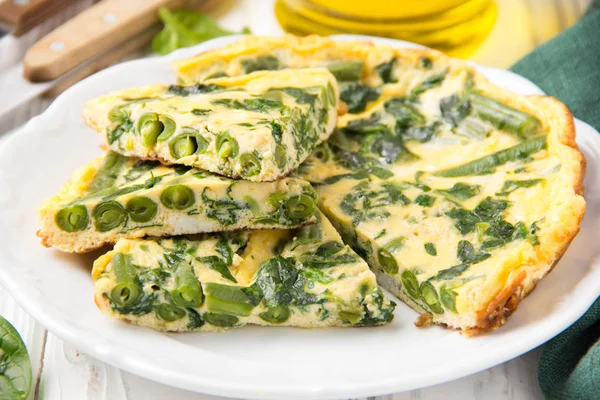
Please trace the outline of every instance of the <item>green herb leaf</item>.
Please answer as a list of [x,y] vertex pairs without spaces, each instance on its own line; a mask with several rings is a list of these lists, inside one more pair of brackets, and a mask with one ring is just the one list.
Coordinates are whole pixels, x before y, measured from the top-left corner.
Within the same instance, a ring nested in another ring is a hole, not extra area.
[[353,82],[342,86],[340,94],[340,99],[347,103],[349,113],[358,113],[364,111],[369,102],[377,100],[381,93],[381,89],[362,85],[358,83]]
[[463,201],[472,198],[480,193],[480,185],[471,185],[462,182],[458,182],[453,185],[450,189],[444,189],[436,190],[436,192],[441,194],[447,198],[453,201]]
[[457,257],[465,264],[471,264],[478,263],[490,257],[491,255],[483,251],[476,252],[473,246],[469,241],[465,240],[461,240],[458,244],[457,251]]
[[432,256],[437,256],[437,251],[434,243],[429,242],[424,244],[424,248],[427,253]]
[[[230,35],[239,33],[221,28],[216,22],[206,15],[195,11],[184,9],[169,11],[167,8],[161,7],[158,12],[159,17],[164,24],[164,28],[153,38],[152,47],[155,52],[162,55],[167,54],[179,48],[192,46],[214,38]],[[240,33],[249,34],[250,30],[244,27]]]
[[3,399],[26,399],[30,392],[32,381],[32,374],[29,356],[26,348],[19,334],[16,330],[7,320],[0,316],[0,397]]

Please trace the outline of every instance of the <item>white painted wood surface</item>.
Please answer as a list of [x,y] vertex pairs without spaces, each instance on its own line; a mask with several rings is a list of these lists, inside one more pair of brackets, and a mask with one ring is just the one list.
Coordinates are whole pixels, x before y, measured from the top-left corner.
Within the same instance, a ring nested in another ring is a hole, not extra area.
[[[91,400],[152,400],[156,399],[211,400],[220,398],[190,392],[159,384],[120,370],[86,355],[49,333],[26,313],[0,285],[0,314],[10,321],[21,334],[31,357],[34,385],[29,399],[60,400],[84,399]],[[377,400],[440,399],[484,399],[488,400],[505,399],[522,400],[541,399],[542,395],[538,388],[536,375],[540,349],[536,349],[518,358],[488,370],[448,383],[415,391],[372,398]],[[532,47],[548,39],[553,33],[571,25],[584,11],[590,0],[500,0],[511,4],[501,9],[500,18],[506,19],[510,12],[519,12],[525,10],[530,25],[518,28],[528,33],[526,37],[521,36],[515,59],[519,56],[518,52],[524,54]],[[255,34],[276,34],[281,32],[271,11],[272,0],[251,0],[239,1],[223,0],[226,6],[215,15],[223,25],[234,30],[243,25],[249,25]],[[65,14],[47,23],[22,39],[0,41],[0,72],[20,59],[25,49],[44,33],[69,15]],[[17,127],[43,111],[50,103],[52,99],[38,99],[2,121],[10,128]],[[508,61],[498,61],[493,55],[498,52],[497,47],[501,33],[497,29],[482,48],[472,57],[478,62],[499,65]],[[93,0],[83,0],[83,7]],[[1,142],[9,135],[0,136]],[[67,14],[71,14],[77,10],[71,10]],[[549,9],[547,3],[553,3]]]

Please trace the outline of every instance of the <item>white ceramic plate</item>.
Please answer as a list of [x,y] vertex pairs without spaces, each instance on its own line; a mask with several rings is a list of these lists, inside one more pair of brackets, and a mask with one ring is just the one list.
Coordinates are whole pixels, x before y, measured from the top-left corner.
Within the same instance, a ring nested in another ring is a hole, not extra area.
[[[220,334],[165,334],[110,320],[98,311],[92,299],[91,263],[96,255],[78,256],[43,248],[35,235],[37,220],[35,210],[45,198],[52,195],[63,185],[74,170],[100,154],[100,136],[85,126],[80,114],[84,101],[109,91],[159,82],[175,82],[169,63],[173,60],[228,43],[237,38],[227,37],[175,53],[167,57],[132,61],[105,70],[72,87],[62,95],[40,116],[34,119],[5,141],[0,151],[0,281],[26,310],[50,331],[84,352],[117,367],[159,382],[195,391],[231,397],[285,399],[360,397],[404,391],[441,383],[483,370],[513,358],[543,343],[563,330],[579,318],[600,294],[600,247],[596,244],[600,217],[600,135],[587,124],[577,120],[577,142],[587,158],[588,172],[585,180],[588,209],[579,234],[558,266],[521,305],[505,326],[493,333],[474,338],[466,338],[455,332],[436,327],[418,330],[413,324],[417,314],[402,304],[397,307],[394,324],[377,328],[313,330],[247,327]],[[525,79],[506,71],[482,68],[485,75],[496,84],[521,93],[541,93],[538,88]],[[371,38],[376,41],[401,46],[415,46],[403,42]]]

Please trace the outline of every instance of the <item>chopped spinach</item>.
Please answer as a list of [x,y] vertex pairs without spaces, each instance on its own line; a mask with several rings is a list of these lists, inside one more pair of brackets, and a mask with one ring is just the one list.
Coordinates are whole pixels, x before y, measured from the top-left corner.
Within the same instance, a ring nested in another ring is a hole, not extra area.
[[432,280],[450,280],[456,278],[461,275],[464,271],[468,269],[469,265],[467,264],[458,264],[458,265],[445,269],[439,271],[434,277],[430,278]]
[[233,99],[218,99],[211,102],[216,105],[221,105],[229,108],[234,109],[267,113],[271,110],[275,110],[279,111],[284,109],[285,107],[282,102],[275,100],[257,98],[253,99],[245,99],[241,100]]
[[423,93],[433,88],[440,86],[445,78],[448,72],[447,70],[431,75],[426,78],[418,85],[411,91],[410,98],[417,98]]
[[384,208],[389,205],[400,204],[406,205],[411,202],[402,192],[403,186],[393,183],[383,184],[379,187],[369,187],[368,183],[362,182],[353,188],[352,192],[345,195],[340,204],[343,211],[353,218],[353,224],[356,225],[363,221],[379,218],[384,219],[391,215]]
[[371,134],[383,132],[389,130],[388,126],[380,122],[381,117],[378,113],[373,113],[369,118],[365,119],[360,119],[352,120],[342,129],[346,132],[357,134]]
[[276,56],[270,55],[265,55],[254,58],[248,58],[240,61],[244,74],[248,74],[252,72],[263,70],[278,70],[284,68],[280,61]]
[[455,94],[444,98],[440,101],[440,110],[443,118],[447,121],[454,127],[458,126],[458,124],[468,116],[471,110],[469,101],[463,96]]
[[212,93],[222,91],[226,88],[213,84],[197,84],[192,86],[188,86],[170,85],[167,89],[167,93],[175,95],[184,97],[195,94],[199,94]]
[[396,129],[412,126],[423,125],[426,121],[425,117],[420,112],[414,103],[402,97],[397,97],[389,100],[383,105],[387,113],[391,114],[396,119]]
[[427,253],[432,256],[437,256],[437,251],[434,243],[429,242],[424,244],[424,248]]
[[377,100],[381,94],[381,89],[367,86],[354,82],[342,86],[340,93],[340,99],[347,103],[349,113],[358,113],[363,111],[366,109],[367,103]]
[[417,204],[423,207],[431,207],[435,201],[435,197],[429,196],[431,195],[421,194],[416,197],[414,201]]
[[214,270],[219,273],[222,277],[235,283],[237,283],[237,281],[230,271],[227,263],[217,256],[206,256],[204,257],[196,257],[196,261],[197,260],[205,264],[209,268]]
[[447,189],[439,189],[435,191],[440,194],[441,194],[450,200],[460,202],[471,198],[479,194],[481,189],[480,185],[471,185],[463,182],[459,182],[454,184],[451,188]]
[[392,58],[390,61],[382,63],[375,67],[375,71],[379,74],[384,84],[397,82],[397,79],[394,77],[393,70],[396,63],[396,58]]
[[446,215],[456,220],[455,225],[461,234],[465,235],[474,231],[477,223],[483,222],[492,224],[497,223],[503,219],[503,212],[508,206],[508,202],[500,200],[495,200],[490,197],[488,197],[482,201],[472,210],[467,210],[458,208],[446,212]]
[[257,273],[256,282],[264,297],[266,307],[274,307],[280,305],[295,305],[299,306],[313,304],[321,302],[314,294],[307,293],[305,290],[307,279],[305,275],[301,274],[295,266],[293,258],[285,258],[281,256],[277,256],[261,263]]
[[457,257],[461,260],[463,264],[474,264],[483,261],[491,256],[490,254],[486,252],[481,250],[476,252],[473,246],[469,241],[465,240],[461,240],[458,244],[457,251]]
[[509,180],[505,181],[502,187],[500,192],[496,193],[496,195],[501,196],[506,196],[511,193],[520,188],[527,188],[532,187],[544,181],[544,179],[538,178],[539,179],[523,180]]

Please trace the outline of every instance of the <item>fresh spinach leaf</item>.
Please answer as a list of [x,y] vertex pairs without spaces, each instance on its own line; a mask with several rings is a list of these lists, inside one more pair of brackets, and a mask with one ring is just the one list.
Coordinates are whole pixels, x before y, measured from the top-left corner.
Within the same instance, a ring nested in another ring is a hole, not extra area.
[[447,120],[453,127],[455,127],[470,114],[470,104],[468,100],[463,96],[457,95],[452,95],[442,99],[440,102],[440,109],[443,119]]
[[204,257],[196,257],[196,261],[197,260],[205,264],[209,268],[214,270],[219,273],[222,277],[235,283],[237,283],[237,281],[233,275],[232,275],[226,262],[217,256],[206,256]]
[[23,400],[28,397],[32,383],[32,374],[30,360],[26,347],[17,331],[7,320],[0,316],[0,397],[4,399],[19,399]]
[[[238,33],[221,28],[216,22],[206,15],[192,10],[183,9],[170,11],[167,8],[161,7],[158,12],[159,17],[164,25],[163,29],[153,37],[152,46],[154,52],[162,55],[170,53],[175,50],[180,48],[192,46],[214,38]],[[249,28],[243,28],[240,33],[250,34]]]
[[305,286],[307,282],[307,278],[298,271],[294,264],[294,260],[290,258],[285,258],[281,256],[276,256],[260,264],[257,274],[256,283],[262,293],[267,307],[273,307],[281,305],[305,305],[322,302],[313,294],[305,292]]
[[381,89],[367,86],[354,82],[342,86],[340,93],[340,99],[347,103],[349,113],[358,113],[363,111],[366,109],[367,103],[377,100],[381,94]]
[[390,61],[382,63],[375,67],[375,71],[379,74],[384,84],[389,83],[394,83],[398,80],[394,77],[393,70],[396,63],[396,58],[392,58]]
[[264,70],[278,70],[282,68],[281,64],[278,58],[272,55],[266,55],[253,58],[248,58],[241,61],[240,63],[242,67],[244,74],[248,74],[252,72]]

